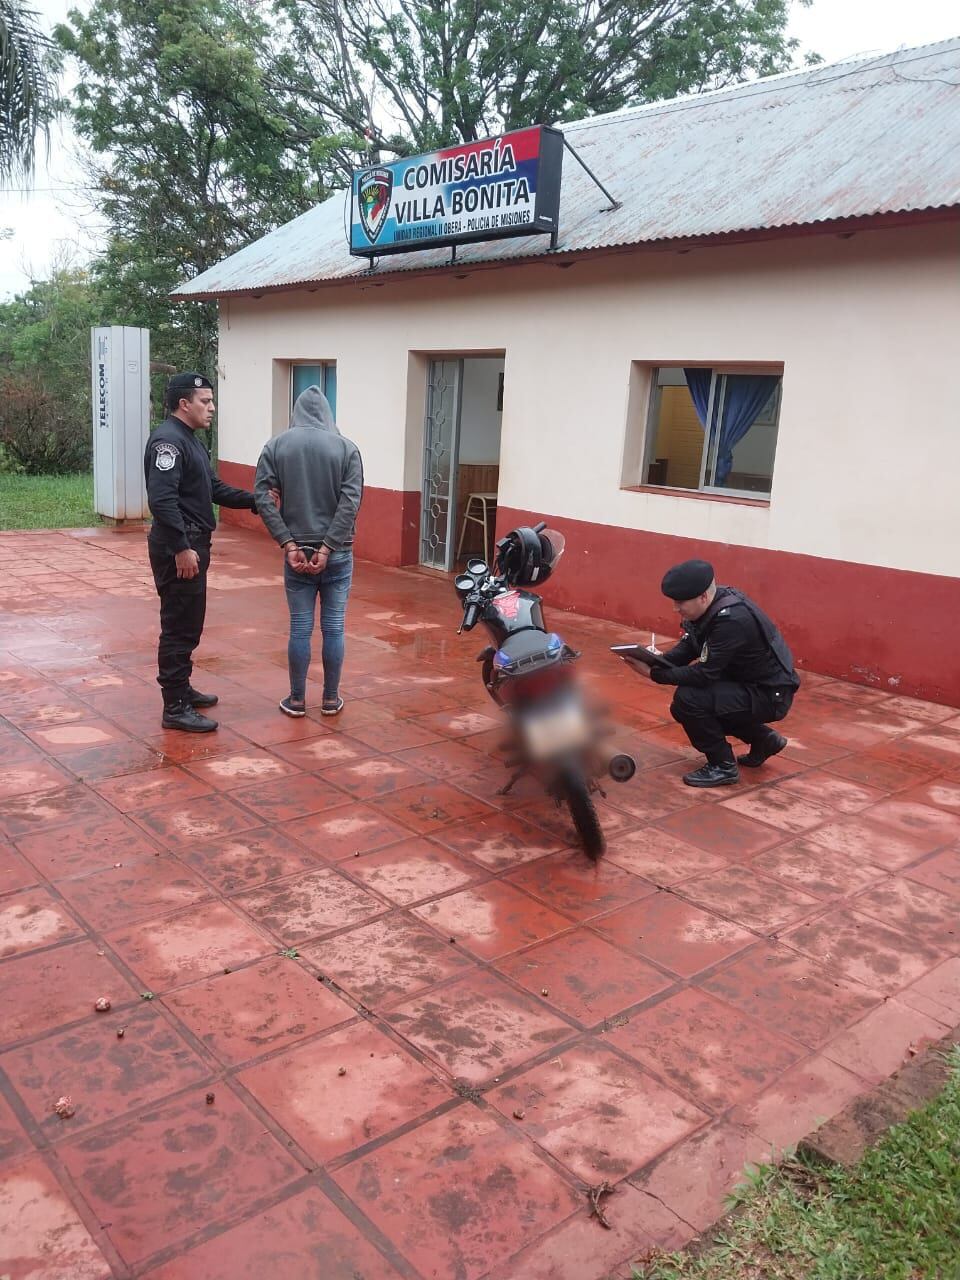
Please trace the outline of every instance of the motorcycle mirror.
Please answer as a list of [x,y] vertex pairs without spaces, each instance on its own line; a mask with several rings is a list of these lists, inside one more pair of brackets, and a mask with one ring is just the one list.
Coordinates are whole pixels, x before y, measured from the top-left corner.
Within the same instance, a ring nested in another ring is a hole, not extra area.
[[467,593],[473,590],[475,583],[475,579],[467,575],[458,575],[454,581],[454,586],[457,592],[462,593]]
[[468,574],[475,578],[485,577],[488,572],[488,567],[485,561],[479,558],[475,558],[468,561],[466,567]]

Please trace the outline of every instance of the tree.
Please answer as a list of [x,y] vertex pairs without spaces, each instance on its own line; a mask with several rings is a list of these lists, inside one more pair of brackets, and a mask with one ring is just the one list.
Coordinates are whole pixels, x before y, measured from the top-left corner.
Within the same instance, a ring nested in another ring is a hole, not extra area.
[[111,306],[111,322],[147,325],[156,359],[181,366],[215,369],[215,308],[207,303],[185,307],[170,302],[169,291],[316,202],[322,193],[304,155],[303,130],[295,138],[265,85],[257,57],[268,32],[252,6],[240,0],[96,0],[86,16],[72,10],[69,26],[56,29],[62,48],[80,63],[81,75],[71,106],[75,127],[95,152],[93,181],[110,228],[110,240],[95,269],[101,291]]
[[275,55],[269,80],[289,90],[304,122],[313,111],[322,117],[339,145],[333,155],[345,172],[356,163],[358,153],[374,161],[382,150],[403,155],[482,137],[531,123],[547,123],[597,114],[785,69],[798,43],[785,35],[790,0],[347,0],[275,0],[291,36]]
[[52,107],[53,87],[50,66],[51,43],[39,28],[36,13],[18,0],[0,0],[0,182],[18,175],[30,176],[34,166],[37,138],[45,135]]

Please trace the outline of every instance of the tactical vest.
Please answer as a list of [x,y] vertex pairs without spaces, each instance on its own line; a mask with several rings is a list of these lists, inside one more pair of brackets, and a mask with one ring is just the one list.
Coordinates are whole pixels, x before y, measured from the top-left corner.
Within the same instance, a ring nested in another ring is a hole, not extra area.
[[800,686],[800,679],[794,668],[792,654],[778,629],[767,615],[751,600],[735,588],[720,586],[714,599],[704,614],[694,623],[685,623],[685,629],[689,630],[698,645],[703,645],[716,617],[722,612],[732,608],[743,608],[754,621],[766,646],[784,673],[784,685],[797,690]]

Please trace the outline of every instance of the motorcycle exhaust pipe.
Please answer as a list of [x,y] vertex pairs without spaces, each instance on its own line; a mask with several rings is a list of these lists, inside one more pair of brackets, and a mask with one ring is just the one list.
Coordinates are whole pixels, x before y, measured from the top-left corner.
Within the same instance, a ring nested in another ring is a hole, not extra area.
[[636,774],[636,763],[632,756],[624,752],[612,751],[607,760],[607,769],[611,778],[620,783],[629,781]]

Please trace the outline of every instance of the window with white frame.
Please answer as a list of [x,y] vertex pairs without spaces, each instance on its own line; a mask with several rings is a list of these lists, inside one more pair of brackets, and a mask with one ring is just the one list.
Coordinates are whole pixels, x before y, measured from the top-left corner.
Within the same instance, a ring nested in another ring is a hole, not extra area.
[[334,419],[336,419],[337,385],[337,372],[336,363],[328,361],[315,363],[292,363],[291,368],[290,391],[290,402],[291,408],[300,394],[309,387],[318,386],[330,404]]
[[771,493],[780,409],[782,373],[697,366],[653,368],[641,484],[741,496],[766,497]]

